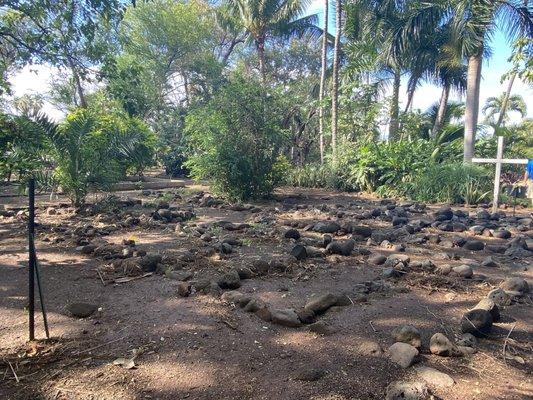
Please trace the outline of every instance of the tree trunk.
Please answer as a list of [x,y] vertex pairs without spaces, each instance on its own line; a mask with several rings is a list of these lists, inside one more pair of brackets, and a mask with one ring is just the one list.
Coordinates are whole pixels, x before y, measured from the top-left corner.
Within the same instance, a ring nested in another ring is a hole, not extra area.
[[472,161],[474,153],[475,138],[478,119],[479,107],[479,97],[482,62],[482,49],[477,54],[469,57],[468,61],[467,84],[465,119],[464,146],[464,162],[468,163]]
[[82,108],[86,108],[87,106],[86,98],[85,97],[83,88],[81,84],[81,80],[74,64],[74,63],[70,57],[68,57],[69,66],[70,66],[76,88],[76,90],[78,94],[79,99],[79,103]]
[[446,83],[443,88],[439,104],[439,108],[435,119],[434,124],[432,131],[432,136],[435,137],[439,133],[443,126],[445,115],[449,97],[451,87],[449,83]]
[[258,37],[255,42],[259,60],[259,69],[260,73],[263,83],[266,82],[266,70],[265,49],[265,41],[263,37]]
[[336,32],[334,44],[333,69],[332,99],[332,142],[333,160],[336,161],[337,149],[337,136],[338,114],[338,93],[340,57],[340,42],[342,18],[342,4],[341,0],[336,0]]
[[323,101],[324,97],[326,76],[327,62],[327,46],[328,24],[329,0],[324,0],[324,25],[322,43],[321,68],[320,84],[319,93],[319,137],[320,153],[321,165],[324,161],[324,152],[325,148],[324,141],[324,108]]
[[513,84],[516,77],[516,72],[513,72],[510,77],[510,79],[508,85],[507,90],[503,99],[499,115],[495,128],[497,130],[502,125],[507,109],[510,96]]
[[395,69],[394,72],[393,91],[392,95],[390,112],[389,135],[389,140],[395,139],[395,137],[399,127],[399,95],[401,80],[401,75],[399,69]]

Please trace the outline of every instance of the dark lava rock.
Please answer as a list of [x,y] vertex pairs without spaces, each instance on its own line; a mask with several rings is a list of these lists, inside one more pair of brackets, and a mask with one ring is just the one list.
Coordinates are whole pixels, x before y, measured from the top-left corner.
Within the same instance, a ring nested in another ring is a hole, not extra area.
[[87,303],[79,302],[75,303],[72,303],[68,305],[67,305],[66,309],[75,317],[80,318],[86,318],[90,316],[96,312],[98,308],[96,305]]
[[463,248],[467,250],[474,251],[480,251],[484,249],[486,247],[485,246],[484,242],[477,240],[469,240],[464,244]]
[[337,296],[331,293],[326,294],[315,297],[308,301],[304,308],[307,310],[313,311],[316,316],[323,313],[336,304],[338,299]]
[[298,244],[292,248],[291,253],[290,251],[291,256],[293,256],[298,260],[304,260],[307,256],[307,252],[305,246],[301,245]]
[[322,221],[317,223],[313,226],[313,230],[320,233],[336,233],[339,229],[340,231],[340,225],[335,222],[331,221]]
[[298,240],[301,236],[298,230],[296,229],[290,229],[286,231],[284,235],[285,238]]
[[237,271],[233,269],[233,271],[227,273],[222,276],[217,282],[221,289],[236,289],[240,287],[241,286],[241,282],[240,277]]
[[139,265],[143,272],[152,272],[156,271],[158,265],[162,260],[162,256],[160,255],[152,254],[148,254],[144,256],[143,256],[139,262]]
[[326,252],[329,254],[336,254],[345,256],[349,256],[352,252],[354,248],[355,244],[355,241],[351,239],[347,240],[341,241],[333,241],[329,244],[328,244],[326,248]]
[[461,320],[461,329],[463,333],[470,333],[477,337],[482,337],[489,334],[493,323],[493,319],[491,314],[489,311],[481,309],[474,309],[464,314]]

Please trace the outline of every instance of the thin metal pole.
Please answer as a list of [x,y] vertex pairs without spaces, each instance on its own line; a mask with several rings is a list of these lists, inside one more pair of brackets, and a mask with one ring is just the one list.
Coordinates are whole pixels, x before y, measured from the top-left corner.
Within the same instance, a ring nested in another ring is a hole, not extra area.
[[28,234],[29,254],[29,296],[28,294],[29,302],[29,341],[35,340],[35,283],[34,279],[35,275],[35,255],[33,245],[32,247],[35,222],[35,179],[30,177],[28,186],[29,204]]
[[494,184],[493,201],[493,206],[492,211],[493,213],[497,212],[499,204],[500,186],[501,172],[502,160],[503,156],[504,138],[503,136],[498,136],[497,146],[497,150],[495,176]]
[[33,251],[35,263],[35,272],[36,276],[40,302],[43,319],[44,324],[45,332],[47,339],[50,338],[47,317],[46,309],[44,301],[43,289],[40,276],[40,268],[35,247],[35,241],[33,235],[31,245]]

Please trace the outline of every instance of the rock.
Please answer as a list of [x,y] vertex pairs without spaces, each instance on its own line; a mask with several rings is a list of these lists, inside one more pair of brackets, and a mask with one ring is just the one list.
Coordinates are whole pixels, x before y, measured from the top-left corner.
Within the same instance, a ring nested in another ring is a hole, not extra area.
[[172,220],[172,211],[167,208],[162,208],[157,210],[157,214],[160,218],[168,221]]
[[452,210],[448,207],[443,207],[435,212],[434,215],[435,219],[439,221],[443,221],[450,220],[452,219],[454,215]]
[[230,254],[233,252],[233,248],[230,244],[226,242],[221,242],[219,248],[220,253],[225,254]]
[[268,261],[263,259],[258,259],[260,260],[254,260],[249,268],[253,271],[252,272],[258,276],[263,276],[269,273],[270,265]]
[[431,353],[436,355],[443,356],[453,356],[458,355],[458,349],[444,334],[440,333],[435,333],[430,340],[430,349]]
[[522,294],[522,295],[529,292],[529,287],[528,282],[524,279],[520,277],[512,277],[508,278],[500,284],[500,288],[507,292],[517,292]]
[[505,229],[500,229],[492,232],[492,233],[495,238],[504,239],[509,239],[511,236],[511,232]]
[[242,267],[237,267],[236,270],[241,280],[250,279],[252,278],[253,274],[252,270],[246,267],[244,267],[240,266]]
[[408,218],[404,217],[394,216],[392,219],[392,225],[395,226],[399,226],[404,225],[408,223]]
[[237,303],[243,298],[244,294],[238,291],[234,290],[230,291],[228,291],[223,293],[221,296],[221,300],[222,300],[229,303]]
[[292,309],[271,309],[271,317],[272,323],[288,327],[298,327],[302,326],[302,322],[300,321],[296,312]]
[[178,285],[178,295],[182,297],[188,297],[191,293],[191,287],[192,287],[191,283],[187,282],[180,282]]
[[466,346],[458,346],[458,350],[461,356],[467,356],[476,353],[476,351],[474,348]]
[[300,261],[305,259],[306,257],[307,259],[307,254],[306,247],[302,245],[298,244],[291,249],[290,255],[296,258],[296,259]]
[[499,267],[499,264],[490,256],[486,257],[481,264],[484,267],[491,268],[495,268]]
[[407,368],[413,364],[415,360],[419,353],[417,349],[409,344],[401,342],[397,342],[392,345],[388,350],[390,359],[394,362],[399,365],[403,368]]
[[315,322],[315,313],[311,310],[303,308],[296,311],[296,312],[300,321],[304,324],[311,324]]
[[217,283],[222,289],[236,289],[240,287],[241,286],[241,282],[240,277],[237,271],[236,270],[232,270],[232,271],[225,274],[221,277]]
[[152,272],[156,271],[158,264],[162,261],[162,257],[160,255],[152,254],[148,254],[140,258],[139,265],[143,272]]
[[386,267],[382,272],[382,278],[386,279],[397,278],[401,276],[402,275],[399,271],[392,267]]
[[384,264],[387,259],[387,257],[383,255],[379,254],[374,254],[368,258],[368,262],[371,264],[376,265],[380,265]]
[[464,333],[470,333],[477,337],[482,337],[489,334],[492,326],[493,320],[492,316],[490,312],[482,309],[474,309],[464,314],[461,320],[461,331]]
[[322,369],[306,366],[298,369],[295,373],[293,377],[294,381],[295,380],[310,382],[317,381],[325,375],[325,371]]
[[306,246],[307,257],[310,258],[322,258],[325,256],[324,249],[312,246]]
[[323,237],[322,243],[323,247],[327,247],[332,241],[333,240],[332,236],[328,234],[324,234]]
[[312,324],[308,327],[309,332],[315,333],[320,335],[327,336],[331,335],[337,332],[336,331],[336,330],[327,323],[322,321],[319,321]]
[[337,296],[331,293],[328,293],[315,297],[308,301],[304,308],[307,310],[313,311],[316,315],[322,314],[337,303]]
[[226,236],[222,239],[221,243],[226,243],[230,245],[231,246],[241,246],[243,245],[242,240],[238,239],[237,237],[233,236],[229,235],[231,236]]
[[467,250],[474,251],[479,251],[483,250],[485,246],[484,242],[477,240],[469,240],[464,244],[463,248]]
[[496,305],[501,306],[507,306],[511,304],[511,296],[505,292],[502,288],[496,288],[498,289],[494,289],[488,293],[487,298],[493,301]]
[[416,368],[418,375],[427,383],[432,386],[439,388],[445,388],[453,386],[455,382],[454,379],[447,374],[430,367],[421,366]]
[[374,357],[380,357],[383,355],[383,351],[379,343],[374,341],[366,341],[359,345],[358,349],[359,353],[365,356]]
[[88,255],[93,253],[97,247],[96,245],[92,244],[86,244],[88,245],[80,246],[80,248],[79,248],[81,253],[84,254]]
[[340,231],[340,225],[335,222],[331,221],[322,221],[317,223],[313,226],[313,230],[320,233],[336,233],[339,229]]
[[462,265],[453,267],[451,272],[455,275],[464,278],[471,278],[473,275],[473,269],[468,265],[464,264]]
[[167,269],[165,272],[165,276],[170,279],[174,280],[183,281],[187,281],[193,277],[193,273],[189,271],[176,271]]
[[264,306],[255,311],[255,315],[259,317],[262,320],[266,322],[271,322],[272,320],[272,316],[270,308],[266,306]]
[[372,229],[370,227],[362,225],[351,225],[351,223],[348,229],[349,230],[344,229],[349,233],[352,233],[353,235],[360,236],[364,238],[366,238],[370,237],[372,233]]
[[500,312],[498,307],[493,300],[486,298],[480,300],[477,305],[472,308],[475,309],[479,309],[488,311],[491,315],[494,323],[500,320]]
[[74,317],[81,318],[86,318],[90,316],[96,312],[98,308],[97,306],[93,304],[80,302],[75,302],[77,303],[72,303],[68,304],[66,308],[68,312],[70,312]]
[[461,337],[461,339],[457,341],[457,345],[459,346],[468,347],[473,347],[477,344],[477,340],[475,336],[470,333],[464,333]]
[[298,230],[294,229],[290,229],[286,231],[284,235],[285,238],[298,240],[301,236]]
[[386,400],[423,400],[427,399],[428,395],[428,390],[427,385],[423,382],[395,381],[388,385],[386,391]]
[[265,302],[262,300],[258,298],[252,298],[244,308],[244,311],[254,313],[263,308],[267,307]]
[[341,241],[333,241],[329,244],[328,244],[326,248],[326,252],[329,254],[336,254],[345,256],[349,256],[353,250],[353,249],[355,245],[355,241],[351,239],[347,240]]
[[419,348],[421,345],[421,336],[420,332],[417,328],[410,325],[403,325],[396,328],[392,331],[392,338],[397,342],[407,343],[416,348]]

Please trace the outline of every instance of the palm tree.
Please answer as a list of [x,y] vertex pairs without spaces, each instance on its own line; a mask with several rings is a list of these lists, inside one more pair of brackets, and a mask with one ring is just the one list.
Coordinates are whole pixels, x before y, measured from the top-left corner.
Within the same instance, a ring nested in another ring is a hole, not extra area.
[[527,106],[521,95],[514,95],[508,96],[506,92],[504,92],[498,97],[490,97],[488,98],[482,111],[486,116],[487,121],[494,122],[495,116],[498,115],[498,119],[495,128],[499,128],[502,123],[504,124],[508,119],[508,112],[518,112],[522,118],[527,114]]
[[463,37],[465,41],[465,55],[468,61],[465,121],[464,152],[463,157],[465,162],[472,162],[479,109],[479,96],[483,54],[488,45],[487,40],[496,28],[503,28],[511,39],[521,36],[533,37],[533,19],[531,9],[527,0],[454,0],[450,2],[453,10],[453,20],[454,29],[458,32],[457,36]]
[[325,88],[327,65],[327,58],[328,36],[328,21],[329,15],[328,11],[329,5],[329,0],[324,0],[324,24],[322,40],[321,69],[320,83],[319,94],[319,134],[320,156],[321,163],[325,162],[324,161],[324,113],[323,100],[324,96]]
[[338,110],[338,92],[339,78],[340,56],[340,38],[342,30],[342,0],[336,0],[335,7],[335,31],[336,29],[334,44],[333,67],[332,96],[332,143],[331,141],[334,162],[336,161],[337,147]]
[[287,37],[308,32],[318,33],[320,31],[316,26],[317,15],[303,16],[310,3],[310,0],[227,0],[229,5],[234,13],[240,18],[245,30],[249,33],[256,49],[259,60],[259,71],[264,82],[266,79],[266,70],[265,47],[268,39],[274,37]]

